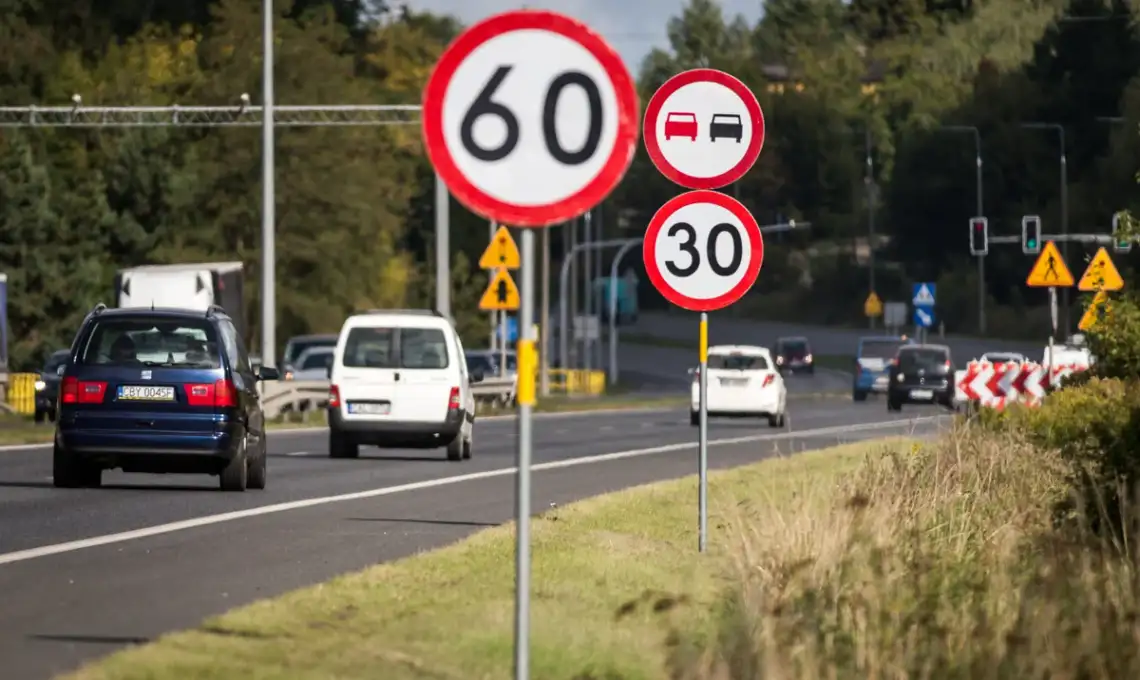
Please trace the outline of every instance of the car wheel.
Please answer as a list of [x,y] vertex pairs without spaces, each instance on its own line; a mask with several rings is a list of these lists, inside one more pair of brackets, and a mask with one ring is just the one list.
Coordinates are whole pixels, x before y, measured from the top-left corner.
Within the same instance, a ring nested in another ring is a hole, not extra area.
[[785,422],[785,417],[783,413],[768,416],[768,423],[771,428],[780,428],[784,426]]
[[853,401],[860,402],[866,401],[867,397],[867,392],[857,390],[852,393]]
[[83,460],[65,450],[56,443],[53,448],[53,486],[57,488],[80,488],[89,487],[96,488],[101,486],[101,479],[102,469]]
[[900,401],[895,399],[888,396],[887,403],[887,410],[896,412],[901,411],[902,405]]
[[691,426],[699,426],[699,414],[696,412],[690,412],[690,422]]
[[354,459],[359,457],[359,445],[351,439],[345,433],[330,429],[329,436],[329,457],[337,459]]
[[43,423],[45,419],[46,415],[45,410],[35,409],[33,419],[35,423]]
[[464,438],[461,434],[457,434],[453,440],[448,443],[446,450],[448,460],[455,462],[460,461],[464,459],[465,443]]
[[219,475],[219,486],[222,491],[233,492],[244,492],[247,487],[249,475],[249,461],[247,457],[247,445],[243,438],[238,450]]
[[267,440],[263,433],[258,445],[258,453],[254,459],[250,461],[247,485],[249,489],[262,490],[266,488],[267,478]]

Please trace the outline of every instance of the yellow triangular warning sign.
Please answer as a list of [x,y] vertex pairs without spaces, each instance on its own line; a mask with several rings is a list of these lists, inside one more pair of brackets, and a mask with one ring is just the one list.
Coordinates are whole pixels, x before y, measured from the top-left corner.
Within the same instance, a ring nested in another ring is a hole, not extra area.
[[1078,325],[1079,329],[1083,331],[1089,331],[1101,323],[1109,314],[1111,310],[1107,293],[1102,290],[1098,292],[1086,310]]
[[480,269],[519,269],[521,261],[520,251],[506,226],[500,226],[478,262]]
[[484,311],[513,311],[518,310],[520,303],[520,296],[519,291],[509,272],[505,269],[499,269],[491,279],[490,283],[479,303],[479,308]]
[[1074,280],[1053,241],[1048,241],[1043,248],[1026,281],[1028,286],[1037,287],[1070,287],[1074,285]]
[[1122,278],[1105,248],[1101,247],[1097,252],[1082,276],[1078,284],[1079,290],[1088,292],[1095,291],[1116,291],[1122,289],[1124,285]]
[[882,313],[882,304],[880,299],[874,291],[872,291],[867,298],[864,305],[864,312],[866,317],[879,317]]

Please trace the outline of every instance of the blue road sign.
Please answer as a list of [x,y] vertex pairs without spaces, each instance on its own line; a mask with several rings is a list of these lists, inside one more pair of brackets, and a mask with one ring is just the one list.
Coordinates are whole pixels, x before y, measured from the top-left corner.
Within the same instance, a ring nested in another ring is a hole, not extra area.
[[917,283],[913,285],[912,304],[916,307],[933,307],[935,304],[936,284],[932,283]]
[[930,328],[934,325],[935,315],[932,307],[917,306],[914,309],[913,317],[915,325],[924,328]]
[[[507,343],[515,343],[518,339],[518,324],[517,317],[511,316],[507,316],[506,321]],[[495,330],[495,337],[500,340],[502,339],[502,325],[496,325]]]

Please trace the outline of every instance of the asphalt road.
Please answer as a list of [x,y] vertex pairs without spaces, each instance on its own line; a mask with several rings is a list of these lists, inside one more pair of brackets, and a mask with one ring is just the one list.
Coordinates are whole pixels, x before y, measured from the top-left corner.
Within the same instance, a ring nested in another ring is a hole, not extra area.
[[[446,544],[474,530],[509,520],[513,515],[515,422],[506,419],[477,422],[474,459],[463,463],[446,463],[441,452],[364,450],[361,460],[329,460],[323,431],[272,434],[269,489],[229,495],[217,491],[215,478],[106,474],[104,489],[58,490],[51,487],[50,452],[45,447],[0,451],[0,653],[5,680],[42,679],[126,645],[142,643],[168,631],[195,626],[207,616],[373,564]],[[642,483],[695,472],[695,433],[684,409],[635,412],[550,415],[535,419],[534,510]],[[758,421],[714,420],[710,428],[710,461],[715,468],[740,465],[774,455],[894,434],[930,434],[946,423],[943,411],[929,407],[910,408],[900,414],[888,414],[881,400],[860,404],[834,399],[791,403],[788,430],[775,430]]]
[[[712,344],[742,343],[772,346],[779,336],[807,336],[817,354],[854,356],[859,337],[882,332],[865,329],[852,329],[806,326],[799,324],[754,321],[733,318],[725,312],[709,313],[709,339]],[[1043,354],[1047,336],[1043,333],[1041,342],[1011,341],[950,335],[940,339],[932,332],[930,341],[950,345],[953,356],[960,365],[988,351],[1011,351],[1025,353],[1030,359],[1039,359]],[[629,327],[630,332],[674,340],[691,340],[696,347],[697,313],[684,314],[678,313],[642,313],[635,326]]]

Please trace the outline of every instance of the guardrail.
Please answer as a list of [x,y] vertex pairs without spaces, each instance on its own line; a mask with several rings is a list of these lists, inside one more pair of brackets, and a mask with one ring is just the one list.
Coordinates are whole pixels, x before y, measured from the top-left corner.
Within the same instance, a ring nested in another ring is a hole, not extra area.
[[[287,413],[310,411],[327,407],[328,380],[298,381],[292,380],[264,381],[259,388],[265,417],[273,419]],[[599,396],[605,392],[605,375],[604,371],[562,370],[550,371],[552,392],[566,395]],[[31,416],[35,409],[35,381],[40,377],[36,373],[9,374],[9,383],[5,403],[0,404],[0,409]],[[485,405],[497,407],[509,407],[514,403],[517,378],[492,376],[471,385],[472,392],[477,401]]]

